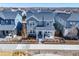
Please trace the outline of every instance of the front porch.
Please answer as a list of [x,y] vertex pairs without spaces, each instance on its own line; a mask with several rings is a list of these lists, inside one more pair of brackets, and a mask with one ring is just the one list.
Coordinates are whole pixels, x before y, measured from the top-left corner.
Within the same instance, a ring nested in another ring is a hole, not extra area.
[[16,34],[16,32],[15,25],[0,25],[0,38],[5,38],[6,36],[10,36],[11,35],[12,36]]
[[54,39],[55,30],[49,29],[45,29],[45,27],[41,27],[43,28],[37,28],[36,31],[36,38],[38,42],[39,40],[39,42],[44,40],[47,39]]
[[7,36],[14,37],[12,36],[16,34],[15,30],[0,30],[0,38],[6,38]]

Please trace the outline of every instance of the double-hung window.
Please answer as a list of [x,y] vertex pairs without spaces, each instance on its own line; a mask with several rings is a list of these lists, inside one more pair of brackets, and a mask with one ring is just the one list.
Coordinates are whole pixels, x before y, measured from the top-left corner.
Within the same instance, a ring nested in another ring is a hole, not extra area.
[[7,19],[6,21],[6,25],[8,25],[9,24]]
[[15,23],[14,20],[11,20],[11,24],[13,25]]
[[1,25],[5,25],[5,20],[1,20]]
[[35,25],[33,21],[30,21],[30,26],[34,26]]

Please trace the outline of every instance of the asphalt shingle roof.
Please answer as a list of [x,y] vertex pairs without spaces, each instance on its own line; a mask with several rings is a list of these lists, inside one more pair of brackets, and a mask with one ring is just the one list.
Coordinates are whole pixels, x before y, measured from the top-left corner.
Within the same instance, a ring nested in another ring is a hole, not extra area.
[[15,25],[0,25],[0,31],[7,30],[14,30],[15,29]]
[[[10,19],[8,20],[13,19],[14,19],[14,21],[17,14],[17,12],[7,11],[8,10],[4,11],[0,11],[0,17],[4,19],[5,20],[6,19]],[[15,24],[11,25],[1,25],[0,23],[0,30],[14,30],[15,28]]]
[[59,17],[63,19],[63,20],[67,20],[71,15],[72,14],[61,13],[57,13],[55,17]]
[[7,11],[3,11],[4,19],[15,19],[16,18],[17,12]]
[[29,12],[31,13],[27,13],[27,18],[33,16],[34,16],[39,20],[37,21],[42,20],[53,20],[54,16],[55,15],[51,12],[45,12],[33,13]]
[[70,17],[69,16],[68,21],[79,21],[79,13],[72,13]]
[[19,11],[13,11],[15,12],[11,11],[3,10],[5,11],[0,11],[0,17],[4,19],[15,19],[17,14],[21,14],[21,12]]

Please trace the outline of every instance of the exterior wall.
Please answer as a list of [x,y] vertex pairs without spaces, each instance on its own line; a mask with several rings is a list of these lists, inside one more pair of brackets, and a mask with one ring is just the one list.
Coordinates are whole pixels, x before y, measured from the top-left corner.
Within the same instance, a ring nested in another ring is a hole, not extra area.
[[27,20],[27,26],[26,24],[27,28],[27,34],[30,35],[35,35],[36,33],[35,29],[37,25],[37,20],[33,18],[31,18]]
[[[40,40],[44,40],[46,38],[46,39],[51,39],[51,38],[54,38],[55,30],[52,29],[52,30],[49,30],[43,27],[50,27],[50,28],[53,27],[54,22],[55,23],[54,18],[51,20],[44,19],[44,18],[41,20],[36,18],[35,16],[34,17],[30,17],[29,19],[27,19],[27,33],[28,35],[32,35],[32,36],[35,35],[36,37],[36,39],[40,41]],[[44,28],[43,30],[37,29],[38,26],[40,29],[41,27]],[[39,38],[39,35],[43,37]],[[38,33],[41,32],[41,34]],[[45,32],[47,32],[46,34]],[[48,36],[46,36],[47,34]],[[50,32],[48,33],[48,32]],[[28,16],[28,15],[27,15]],[[49,19],[49,18],[48,18]],[[39,39],[40,39],[40,40]]]
[[50,20],[46,21],[44,22],[46,22],[45,25],[46,27],[51,26],[49,27],[53,26],[53,22],[54,24],[53,20],[49,21]]
[[[15,35],[18,32],[16,31],[16,27],[18,22],[20,21],[21,22],[21,16],[18,13],[17,16],[14,19],[6,19],[4,20],[4,19],[2,19],[0,20],[0,27],[2,25],[2,27],[8,26],[9,28],[6,29],[6,28],[2,30],[2,29],[0,30],[0,35],[1,37],[5,37],[8,36],[9,34]],[[2,31],[4,31],[6,35],[3,34]],[[12,28],[9,27],[10,25]],[[6,30],[8,33],[6,33]],[[14,28],[13,30],[12,28]],[[13,26],[13,27],[12,26]]]
[[0,31],[0,37],[4,37],[2,31]]

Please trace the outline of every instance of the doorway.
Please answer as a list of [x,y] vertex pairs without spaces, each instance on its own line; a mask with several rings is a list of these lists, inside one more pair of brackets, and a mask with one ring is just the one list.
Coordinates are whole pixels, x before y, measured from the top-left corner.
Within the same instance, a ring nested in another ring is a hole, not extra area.
[[38,39],[42,39],[42,31],[39,31],[38,35]]

